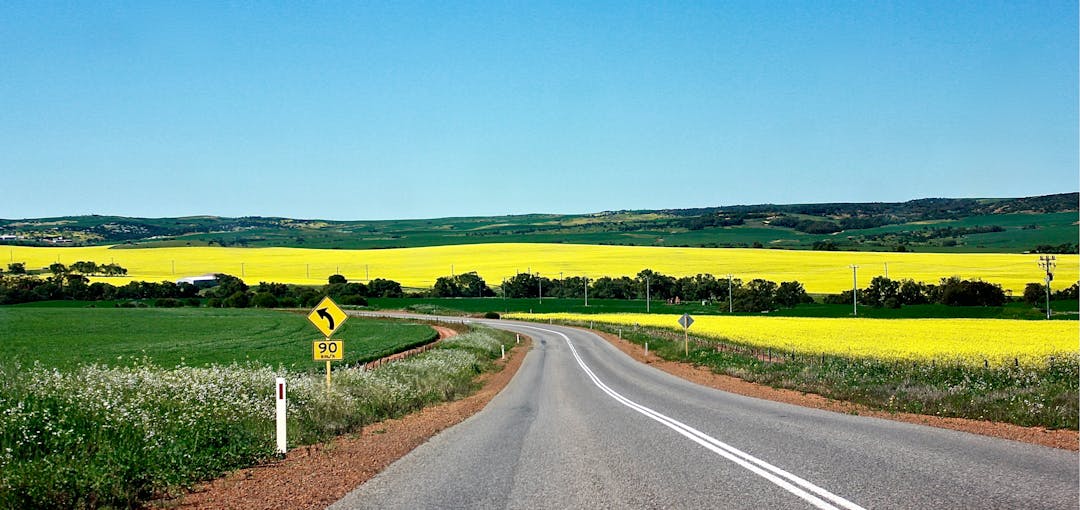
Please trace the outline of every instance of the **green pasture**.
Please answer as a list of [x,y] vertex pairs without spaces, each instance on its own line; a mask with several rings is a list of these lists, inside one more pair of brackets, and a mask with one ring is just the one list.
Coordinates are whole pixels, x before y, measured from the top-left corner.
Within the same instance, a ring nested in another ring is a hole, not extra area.
[[[668,226],[669,217],[628,214],[621,216],[629,224],[610,218],[604,221],[586,216],[534,215],[476,218],[447,218],[427,220],[393,220],[362,222],[334,222],[334,228],[289,228],[261,226],[234,232],[197,233],[174,236],[164,240],[140,240],[129,247],[204,246],[212,243],[256,247],[279,246],[330,249],[368,249],[492,243],[551,243],[662,246],[745,247],[759,243],[765,247],[789,249],[811,249],[815,242],[830,241],[842,249],[869,251],[889,251],[902,244],[915,251],[946,252],[988,252],[1015,253],[1033,249],[1038,245],[1075,243],[1077,234],[1077,213],[1067,212],[1034,214],[1018,213],[970,216],[957,219],[887,225],[875,228],[844,231],[834,234],[807,234],[788,228],[769,225],[760,219],[749,219],[742,225],[696,229]],[[871,241],[865,237],[880,234],[901,234],[936,227],[975,227],[992,225],[1001,226],[1006,231],[962,236],[946,246],[943,237],[919,244],[892,238]],[[814,216],[792,214],[809,219],[822,219]]]
[[[0,307],[0,359],[31,363],[35,361],[63,369],[86,363],[100,363],[111,366],[127,366],[136,358],[148,357],[154,364],[164,367],[180,365],[197,366],[252,361],[284,366],[293,371],[316,371],[324,368],[324,364],[312,361],[312,341],[320,338],[320,334],[302,314],[266,310],[190,308],[76,308],[48,306],[20,306],[16,307]],[[435,333],[428,325],[405,324],[354,317],[345,322],[334,338],[344,340],[344,363],[366,362],[434,339]]]

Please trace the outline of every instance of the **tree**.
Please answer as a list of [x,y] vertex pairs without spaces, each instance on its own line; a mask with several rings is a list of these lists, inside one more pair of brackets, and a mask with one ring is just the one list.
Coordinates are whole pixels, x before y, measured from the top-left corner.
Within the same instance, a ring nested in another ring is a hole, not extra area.
[[883,276],[877,276],[872,279],[868,288],[860,293],[860,300],[867,305],[877,307],[886,306],[894,308],[898,308],[901,303],[899,298],[900,282],[889,279]]
[[404,297],[403,291],[401,286],[398,282],[391,280],[379,278],[375,278],[368,283],[368,294],[373,297],[396,298]]
[[86,275],[91,275],[95,274],[99,272],[99,267],[95,262],[81,261],[77,261],[71,265],[70,269],[74,272],[80,273]]
[[797,281],[781,282],[775,293],[775,301],[777,305],[787,308],[792,308],[799,304],[813,302],[813,300],[807,293],[803,285]]
[[727,282],[718,280],[712,274],[699,274],[695,276],[679,278],[675,283],[675,294],[685,299],[694,301],[716,299],[722,292],[726,297],[726,292]]
[[328,277],[328,284],[343,284],[347,283],[347,279],[343,275],[337,274],[333,274]]
[[653,299],[661,299],[666,300],[676,296],[676,278],[655,272],[650,269],[644,269],[637,274],[635,279],[636,287],[636,297],[642,299],[646,297],[646,288],[648,285],[648,292]]
[[590,296],[599,299],[630,299],[634,297],[634,281],[629,278],[624,276],[619,278],[601,277],[592,282],[590,286]]
[[940,303],[952,306],[1002,306],[1007,299],[1000,285],[992,284],[978,280],[963,280],[957,277],[941,279],[940,292]]
[[83,275],[75,274],[69,274],[64,277],[66,281],[66,295],[72,299],[81,300],[89,299],[89,279]]
[[455,276],[457,280],[458,286],[463,296],[470,297],[490,297],[495,296],[494,291],[489,288],[484,280],[474,271]]
[[247,293],[243,291],[237,291],[224,299],[223,304],[224,307],[237,308],[246,308],[250,305],[250,300]]
[[[505,297],[512,298],[533,298],[539,296],[541,282],[540,277],[529,273],[519,273],[514,276],[506,280],[502,285],[502,290]],[[550,289],[546,289],[546,293],[550,293]]]
[[1066,288],[1053,292],[1053,299],[1058,300],[1075,300],[1080,299],[1080,282],[1077,282]]
[[[366,297],[369,291],[364,284],[357,282],[350,283],[341,283],[329,284],[324,287],[323,293],[339,301],[343,304],[358,304],[360,300],[354,299]],[[351,301],[351,303],[347,303],[344,301]],[[367,304],[365,299],[363,304]]]
[[586,279],[585,277],[576,276],[558,280],[552,280],[552,288],[550,292],[545,289],[545,295],[549,295],[560,298],[582,298],[584,294]]
[[776,303],[775,298],[777,287],[776,283],[762,279],[753,279],[734,293],[734,306],[736,310],[750,312],[766,312],[776,309]]
[[253,291],[256,293],[267,293],[277,298],[281,298],[289,295],[290,291],[289,286],[283,283],[265,282],[260,282]]
[[853,294],[852,290],[847,290],[837,294],[830,294],[825,296],[823,300],[824,304],[840,304],[851,305],[853,301]]
[[14,275],[22,275],[26,273],[25,263],[18,262],[8,264],[8,272]]
[[1033,306],[1038,306],[1044,302],[1046,293],[1046,289],[1044,285],[1040,283],[1027,283],[1023,293],[1023,300]]
[[447,277],[446,276],[437,278],[432,291],[435,297],[457,297],[461,295],[460,289],[454,277]]
[[99,270],[103,275],[108,276],[120,276],[128,274],[126,269],[116,264],[111,263],[99,266]]
[[278,305],[278,299],[273,293],[263,291],[255,293],[251,301],[252,306],[258,308],[276,308]]
[[905,279],[900,282],[900,286],[898,292],[899,301],[904,305],[909,305],[924,304],[928,302],[925,285],[910,279]]
[[475,272],[470,272],[450,277],[439,277],[436,281],[433,291],[434,297],[489,297],[495,295],[494,291],[488,287],[485,281]]
[[[231,297],[238,292],[243,293],[247,293],[248,287],[240,278],[226,274],[220,273],[215,275],[218,283],[217,287],[213,289],[213,296],[224,299]],[[225,306],[231,306],[226,304]]]

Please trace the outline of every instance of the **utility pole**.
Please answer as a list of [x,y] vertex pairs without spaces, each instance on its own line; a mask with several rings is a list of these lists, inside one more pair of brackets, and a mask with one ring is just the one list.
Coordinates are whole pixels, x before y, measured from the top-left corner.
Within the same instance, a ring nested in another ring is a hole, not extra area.
[[1051,290],[1051,283],[1053,279],[1053,272],[1056,266],[1056,258],[1052,255],[1039,256],[1039,266],[1047,272],[1045,277],[1046,299],[1046,318],[1051,319],[1051,308],[1050,304]]
[[648,276],[646,276],[646,286],[647,294],[646,292],[647,308],[647,313],[651,312],[650,302],[651,304],[650,287],[650,280]]
[[851,265],[853,272],[853,315],[857,317],[857,269],[859,266],[855,265]]
[[542,304],[542,279],[538,274],[539,299],[539,303]]
[[733,308],[732,287],[732,283],[733,275],[728,273],[728,292],[729,310],[729,314],[733,314]]
[[367,264],[365,264],[365,280],[369,282],[370,282],[369,265]]
[[888,273],[888,264],[886,261],[884,264],[884,269],[885,273],[884,275],[887,280],[889,278]]
[[244,264],[245,263],[241,262],[241,269],[242,277],[246,276],[245,275]]
[[588,278],[586,275],[584,278],[584,306],[588,308]]

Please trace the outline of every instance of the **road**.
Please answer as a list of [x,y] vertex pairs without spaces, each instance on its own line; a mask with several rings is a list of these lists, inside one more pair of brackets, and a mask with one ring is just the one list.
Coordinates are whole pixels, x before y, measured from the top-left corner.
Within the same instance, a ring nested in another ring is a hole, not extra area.
[[842,414],[745,397],[696,385],[635,361],[598,336],[580,329],[492,320],[497,327],[530,335],[534,345],[512,382],[480,413],[431,439],[335,504],[331,509],[525,508],[828,508],[1077,508],[1080,503],[1080,471],[1077,453],[924,426]]

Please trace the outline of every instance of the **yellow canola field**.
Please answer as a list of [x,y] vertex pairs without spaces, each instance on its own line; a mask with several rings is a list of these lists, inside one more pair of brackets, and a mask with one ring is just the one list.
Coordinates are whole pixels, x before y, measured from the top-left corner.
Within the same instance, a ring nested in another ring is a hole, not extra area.
[[[1049,356],[1076,356],[1080,351],[1078,323],[1074,321],[1035,321],[980,319],[889,319],[697,316],[689,331],[694,335],[727,339],[752,346],[811,354],[823,354],[889,360],[956,362],[971,366],[982,366],[985,359],[992,365],[1014,364],[1014,359],[1024,366],[1044,365]],[[550,314],[505,314],[506,318],[537,320],[547,319],[670,328],[681,331],[677,315],[643,314],[583,314],[554,313]]]
[[[852,288],[852,264],[857,265],[859,287],[866,287],[872,277],[885,274],[887,265],[888,277],[936,283],[941,277],[979,278],[998,284],[1018,295],[1027,283],[1043,281],[1037,255],[1005,254],[957,254],[865,252],[821,252],[785,250],[684,248],[520,243],[464,245],[376,250],[330,250],[326,249],[186,247],[141,249],[111,249],[107,247],[8,247],[9,262],[25,262],[30,269],[42,268],[58,261],[67,265],[80,260],[100,263],[116,263],[129,270],[128,278],[105,279],[116,284],[131,280],[162,281],[210,273],[226,273],[242,277],[248,283],[267,281],[301,284],[324,284],[328,276],[339,272],[351,280],[386,278],[398,281],[407,287],[430,288],[439,276],[477,271],[492,287],[519,272],[533,272],[549,278],[580,276],[633,276],[646,267],[676,277],[707,273],[720,277],[730,274],[745,281],[759,277],[777,282],[799,280],[811,293],[833,293]],[[1063,288],[1080,278],[1080,256],[1059,254],[1054,288]]]

